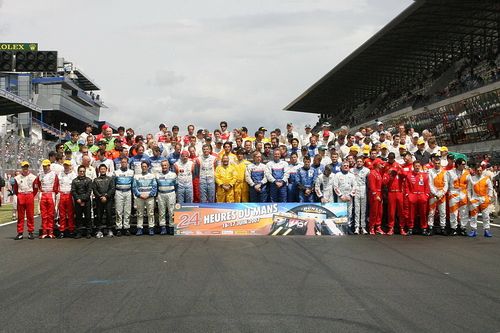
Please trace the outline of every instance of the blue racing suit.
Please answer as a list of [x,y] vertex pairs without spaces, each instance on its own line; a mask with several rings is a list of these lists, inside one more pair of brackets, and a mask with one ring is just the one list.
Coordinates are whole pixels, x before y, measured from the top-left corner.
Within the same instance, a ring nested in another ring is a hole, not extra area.
[[[121,161],[122,157],[118,157],[114,159],[113,160],[113,161],[115,169],[114,169],[115,171],[120,169],[121,167]],[[128,163],[127,165],[131,166],[130,165],[130,158],[127,157]]]
[[[303,203],[304,202],[314,202],[314,188],[316,179],[318,176],[318,170],[311,167],[307,169],[303,167],[299,169],[297,176],[297,186],[299,190],[299,202]],[[306,195],[305,190],[310,190],[310,194]]]
[[[274,161],[267,162],[266,177],[270,185],[270,202],[287,202],[287,183],[289,175],[288,174],[288,163],[282,160]],[[279,189],[276,182],[280,181],[284,184]]]
[[167,158],[168,162],[169,162],[170,168],[171,171],[175,171],[174,165],[180,158],[180,153],[173,152],[169,154]]
[[140,174],[142,173],[141,164],[144,161],[148,162],[149,166],[150,164],[150,160],[148,156],[144,154],[140,155],[136,155],[132,157],[129,159],[130,163],[130,169],[132,169],[133,170],[135,175]]
[[[267,169],[266,165],[262,163],[256,164],[252,163],[247,167],[245,175],[246,180],[249,185],[250,202],[267,202],[267,179],[265,174]],[[255,186],[261,184],[260,191],[255,190]]]
[[175,206],[176,200],[176,195],[175,191],[177,186],[177,173],[170,171],[166,173],[161,172],[156,174],[156,178],[158,189],[157,199],[159,215],[159,224],[161,227],[166,226],[166,215],[168,209],[168,223],[169,227],[173,227],[173,211]]
[[290,202],[299,202],[298,190],[297,185],[298,172],[302,165],[301,163],[298,163],[294,165],[290,164],[288,166],[288,171],[287,169],[288,174],[287,197],[287,201]]
[[[157,183],[155,177],[152,173],[148,172],[144,174],[142,172],[138,174],[135,174],[132,187],[135,198],[136,196],[137,210],[137,228],[143,228],[143,223],[144,211],[145,207],[147,212],[148,218],[148,227],[153,229],[154,225],[154,207],[155,197],[157,193]],[[144,199],[139,196],[144,193],[148,194],[148,198]]]
[[160,156],[158,157],[153,156],[149,158],[151,165],[151,172],[156,175],[157,174],[162,172],[161,163],[162,161],[167,160],[165,157]]
[[130,229],[130,219],[132,200],[132,185],[133,181],[134,173],[131,169],[121,170],[123,169],[119,168],[114,171],[115,187],[115,202],[116,222],[116,226],[117,230],[122,228],[125,229]]

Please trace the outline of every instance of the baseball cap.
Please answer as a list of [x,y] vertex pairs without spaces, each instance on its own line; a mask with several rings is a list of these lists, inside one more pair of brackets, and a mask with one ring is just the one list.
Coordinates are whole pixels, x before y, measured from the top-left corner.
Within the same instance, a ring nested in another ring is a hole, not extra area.
[[244,126],[240,128],[240,131],[248,132],[248,131],[247,127]]
[[381,145],[381,149],[388,149],[388,145],[386,143],[382,143]]
[[312,128],[310,124],[306,124],[305,127],[306,128],[310,128],[308,129]]
[[41,164],[43,165],[41,166],[50,166],[51,164],[50,160],[46,159],[44,160],[43,160]]
[[383,125],[383,122],[381,121],[377,121],[376,125],[377,123],[377,126],[382,125]]
[[443,147],[440,147],[439,151],[442,152],[448,152],[448,148],[445,146],[441,146]]
[[406,149],[406,145],[400,144],[398,148],[401,149]]
[[71,165],[71,161],[69,160],[64,160],[63,164],[66,165],[72,166]]
[[360,132],[356,132],[355,134],[355,138],[356,137],[362,138],[363,136],[364,135]]
[[363,152],[364,154],[368,154],[370,152],[371,148],[369,145],[364,145],[363,148]]
[[293,123],[289,122],[288,121],[287,126],[293,126]]
[[105,130],[109,128],[110,127],[106,124],[105,124],[100,128],[103,130]]
[[30,165],[28,161],[23,161],[20,163],[21,167],[27,167],[25,166],[29,167]]
[[261,127],[258,128],[258,131],[266,132],[268,130],[266,128],[261,126]]
[[319,145],[318,150],[322,151],[326,151],[327,149],[327,147],[323,145],[321,146],[320,147]]
[[417,145],[425,144],[425,140],[422,138],[421,138],[417,141]]
[[350,147],[350,151],[354,151],[359,152],[360,150],[360,148],[356,145],[352,145],[354,146]]
[[414,138],[418,138],[419,137],[419,133],[415,133],[417,132],[413,133],[412,137]]
[[431,158],[434,159],[435,158],[439,158],[440,160],[441,156],[439,154],[433,153],[432,155],[431,153]]
[[324,127],[330,127],[331,126],[329,122],[326,122],[321,125]]
[[189,152],[184,150],[184,151],[181,152],[181,156],[189,156]]
[[385,131],[380,131],[379,135],[385,135],[388,133]]

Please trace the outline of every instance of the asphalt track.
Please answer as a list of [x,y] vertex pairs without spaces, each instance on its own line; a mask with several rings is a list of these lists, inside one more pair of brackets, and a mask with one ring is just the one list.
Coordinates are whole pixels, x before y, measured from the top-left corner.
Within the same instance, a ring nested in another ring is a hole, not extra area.
[[494,228],[495,237],[471,239],[460,237],[347,236],[343,237],[193,237],[151,236],[94,239],[28,240],[14,241],[15,225],[0,227],[0,332],[70,332],[146,332],[159,331],[182,332],[486,332],[500,332],[500,228]]

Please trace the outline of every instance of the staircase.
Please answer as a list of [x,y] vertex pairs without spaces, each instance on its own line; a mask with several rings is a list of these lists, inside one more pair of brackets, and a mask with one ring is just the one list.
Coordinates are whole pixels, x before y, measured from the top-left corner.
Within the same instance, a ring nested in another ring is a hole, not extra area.
[[47,124],[46,124],[39,120],[35,118],[32,118],[32,126],[36,126],[41,128],[42,131],[46,133],[55,137],[59,138],[62,136],[62,132],[55,128]]

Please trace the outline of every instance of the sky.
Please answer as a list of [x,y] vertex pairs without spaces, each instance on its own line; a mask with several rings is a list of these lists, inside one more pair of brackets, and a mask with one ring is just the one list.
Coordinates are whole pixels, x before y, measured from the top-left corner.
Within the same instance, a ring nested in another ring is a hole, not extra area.
[[94,81],[102,90],[100,94],[108,109],[101,109],[101,118],[117,126],[131,127],[142,133],[155,132],[161,122],[170,127],[175,124],[183,128],[189,124],[214,130],[221,120],[226,120],[231,128],[247,126],[252,133],[260,126],[268,128],[284,128],[288,121],[300,130],[307,124],[315,125],[319,116],[312,114],[283,111],[285,107],[412,3],[408,0],[255,0],[169,1],[89,0],[85,1],[63,0],[0,0],[0,42],[37,42],[40,50],[57,50],[65,60],[71,61]]

